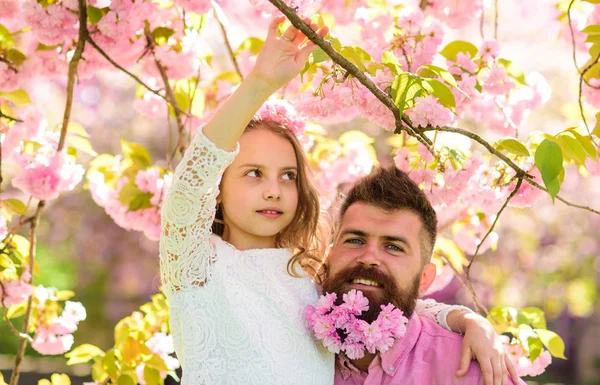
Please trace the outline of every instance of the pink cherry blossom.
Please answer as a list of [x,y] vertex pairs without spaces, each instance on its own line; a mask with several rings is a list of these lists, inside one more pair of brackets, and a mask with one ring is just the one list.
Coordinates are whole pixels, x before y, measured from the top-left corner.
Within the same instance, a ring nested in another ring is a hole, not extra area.
[[428,96],[415,98],[415,106],[406,111],[407,114],[412,121],[416,126],[423,127],[433,126],[434,127],[440,127],[449,125],[452,121],[453,117],[451,111],[445,107],[443,107],[435,97],[429,94]]
[[74,338],[72,334],[62,335],[56,335],[49,329],[39,326],[33,338],[32,347],[34,349],[38,352],[45,355],[56,355],[63,354],[71,349],[74,342]]
[[303,135],[305,128],[305,122],[290,103],[284,100],[270,100],[263,104],[256,115],[261,119],[278,123],[290,130],[295,136],[299,137]]
[[61,192],[70,191],[81,181],[84,171],[83,167],[74,163],[69,156],[62,152],[51,156],[46,156],[39,154],[35,157],[32,163],[26,166],[19,175],[12,180],[12,185],[34,198],[40,200],[49,200],[56,199]]
[[33,292],[33,286],[28,283],[31,277],[29,273],[24,273],[20,280],[13,280],[3,283],[5,291],[4,293],[0,292],[4,299],[0,305],[4,305],[5,307],[9,307],[15,305],[25,302]]

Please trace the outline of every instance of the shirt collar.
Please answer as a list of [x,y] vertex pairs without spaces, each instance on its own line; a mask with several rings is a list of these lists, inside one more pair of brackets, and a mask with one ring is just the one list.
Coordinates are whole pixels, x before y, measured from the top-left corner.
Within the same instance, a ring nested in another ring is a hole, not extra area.
[[[389,376],[393,376],[395,373],[399,364],[415,346],[422,328],[422,322],[417,314],[414,312],[407,325],[407,330],[405,334],[402,338],[395,342],[393,346],[386,352],[378,354],[373,361],[370,366],[380,365],[382,370]],[[343,352],[339,352],[337,361],[342,378],[345,380],[349,378],[352,372],[361,373],[359,369],[355,367]]]

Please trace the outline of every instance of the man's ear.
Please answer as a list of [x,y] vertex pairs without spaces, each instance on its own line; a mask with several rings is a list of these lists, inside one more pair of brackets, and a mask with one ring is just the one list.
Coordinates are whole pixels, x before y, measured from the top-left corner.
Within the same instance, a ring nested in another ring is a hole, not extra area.
[[419,291],[419,297],[423,296],[424,294],[433,283],[435,279],[437,274],[436,269],[436,265],[430,262],[425,265],[422,270]]

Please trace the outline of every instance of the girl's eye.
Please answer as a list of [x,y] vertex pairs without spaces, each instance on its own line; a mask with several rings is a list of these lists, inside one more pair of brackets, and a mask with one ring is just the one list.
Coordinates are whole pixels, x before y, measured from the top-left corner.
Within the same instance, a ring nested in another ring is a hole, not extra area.
[[296,174],[292,172],[288,172],[283,175],[283,179],[288,180],[295,180],[296,178]]
[[251,170],[245,174],[248,176],[253,177],[259,177],[261,176],[261,172],[259,170],[255,169],[256,170]]

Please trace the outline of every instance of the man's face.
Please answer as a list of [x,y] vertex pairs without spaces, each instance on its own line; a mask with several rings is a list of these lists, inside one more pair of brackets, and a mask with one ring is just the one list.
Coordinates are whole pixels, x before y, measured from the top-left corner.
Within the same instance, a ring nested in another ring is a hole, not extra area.
[[361,290],[370,301],[369,314],[364,318],[369,322],[376,318],[381,304],[392,303],[403,311],[408,318],[414,309],[416,298],[430,286],[435,276],[435,265],[430,263],[423,267],[421,256],[422,249],[420,239],[423,224],[419,216],[411,211],[403,209],[389,214],[378,207],[359,202],[351,205],[347,210],[342,220],[337,238],[328,260],[329,272],[323,284],[323,292],[337,292],[340,299],[342,294],[354,289]]

